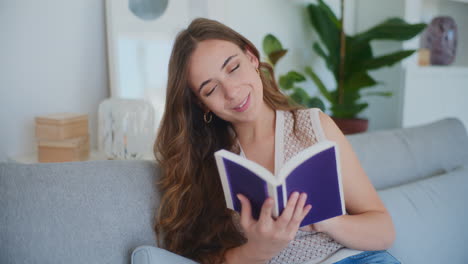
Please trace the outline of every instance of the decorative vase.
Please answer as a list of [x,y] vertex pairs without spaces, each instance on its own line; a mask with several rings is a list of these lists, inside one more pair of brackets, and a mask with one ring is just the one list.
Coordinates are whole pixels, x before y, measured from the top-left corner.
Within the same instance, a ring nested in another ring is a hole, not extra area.
[[432,19],[431,23],[425,31],[421,39],[421,44],[422,48],[429,49],[430,53],[430,63],[433,65],[448,65],[452,64],[455,59],[457,43],[457,27],[455,22],[453,18],[446,16],[440,16]]
[[99,150],[106,155],[108,159],[140,159],[152,156],[152,148],[155,137],[156,131],[154,122],[155,118],[154,108],[148,101],[135,99],[130,99],[110,98],[105,100],[99,105],[98,122],[98,132],[99,136],[98,138]]
[[346,135],[359,133],[366,132],[368,128],[368,120],[366,119],[352,118],[341,118],[331,117],[343,133],[344,134]]

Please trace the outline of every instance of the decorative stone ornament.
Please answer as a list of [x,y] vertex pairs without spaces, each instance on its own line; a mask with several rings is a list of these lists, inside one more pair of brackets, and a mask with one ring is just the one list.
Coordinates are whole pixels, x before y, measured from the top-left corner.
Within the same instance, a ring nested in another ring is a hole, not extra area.
[[457,27],[455,22],[453,18],[446,16],[440,16],[432,19],[430,24],[423,34],[422,39],[422,48],[427,48],[430,52],[430,63],[433,65],[448,65],[452,64],[455,59],[457,43]]

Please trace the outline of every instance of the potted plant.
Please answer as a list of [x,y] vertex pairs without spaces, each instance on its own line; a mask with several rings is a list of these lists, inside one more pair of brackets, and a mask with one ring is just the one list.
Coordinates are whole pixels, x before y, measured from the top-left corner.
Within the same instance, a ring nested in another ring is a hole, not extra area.
[[[309,4],[307,8],[310,21],[322,43],[313,42],[313,49],[320,57],[324,59],[327,67],[332,73],[336,81],[336,88],[329,91],[311,67],[306,67],[305,72],[314,82],[321,94],[330,104],[331,115],[344,134],[349,134],[367,131],[368,119],[357,118],[359,114],[368,107],[368,103],[362,100],[362,96],[391,96],[392,92],[384,91],[370,91],[378,82],[369,75],[369,71],[375,70],[385,66],[391,66],[409,56],[413,54],[416,50],[402,50],[383,55],[375,56],[369,43],[374,40],[391,40],[402,41],[411,39],[421,32],[427,24],[409,24],[399,18],[391,18],[363,32],[352,35],[345,34],[343,27],[343,15],[338,19],[331,9],[321,0],[316,4]],[[344,4],[341,0],[341,14],[343,14]]]
[[[283,92],[289,96],[291,103],[302,105],[309,108],[315,107],[319,108],[323,111],[325,111],[325,107],[323,101],[317,96],[311,96],[301,87],[296,84],[306,81],[305,76],[301,73],[297,71],[292,70],[287,73],[279,76],[279,85]],[[279,40],[275,36],[271,34],[267,34],[263,40],[263,52],[267,55],[267,60],[270,64],[274,68],[278,62],[282,57],[286,55],[288,50],[283,48],[283,46]]]

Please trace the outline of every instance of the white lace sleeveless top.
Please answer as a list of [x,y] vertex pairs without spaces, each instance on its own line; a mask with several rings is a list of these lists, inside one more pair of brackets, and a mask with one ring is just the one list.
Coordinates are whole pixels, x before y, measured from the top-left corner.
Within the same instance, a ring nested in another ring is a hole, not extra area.
[[[293,130],[294,121],[292,113],[284,111],[276,111],[275,152],[275,175],[286,161],[304,149],[320,141],[326,139],[320,123],[319,115],[320,109],[316,108],[300,110],[297,111],[296,127],[297,132],[295,137]],[[341,249],[345,249],[344,246],[335,241],[327,234],[313,231],[298,230],[294,240],[292,240],[286,248],[268,262],[270,264],[306,263],[311,264],[319,263],[328,258]],[[346,255],[352,255],[356,253],[355,251],[349,251]],[[241,147],[240,149],[241,155],[245,157]]]

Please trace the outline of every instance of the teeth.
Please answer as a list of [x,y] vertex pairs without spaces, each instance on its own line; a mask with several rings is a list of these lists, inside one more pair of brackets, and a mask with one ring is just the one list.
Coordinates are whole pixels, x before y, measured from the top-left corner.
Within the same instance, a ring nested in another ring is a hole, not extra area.
[[242,104],[235,108],[237,108],[237,109],[241,108],[246,104],[248,97],[242,102]]

